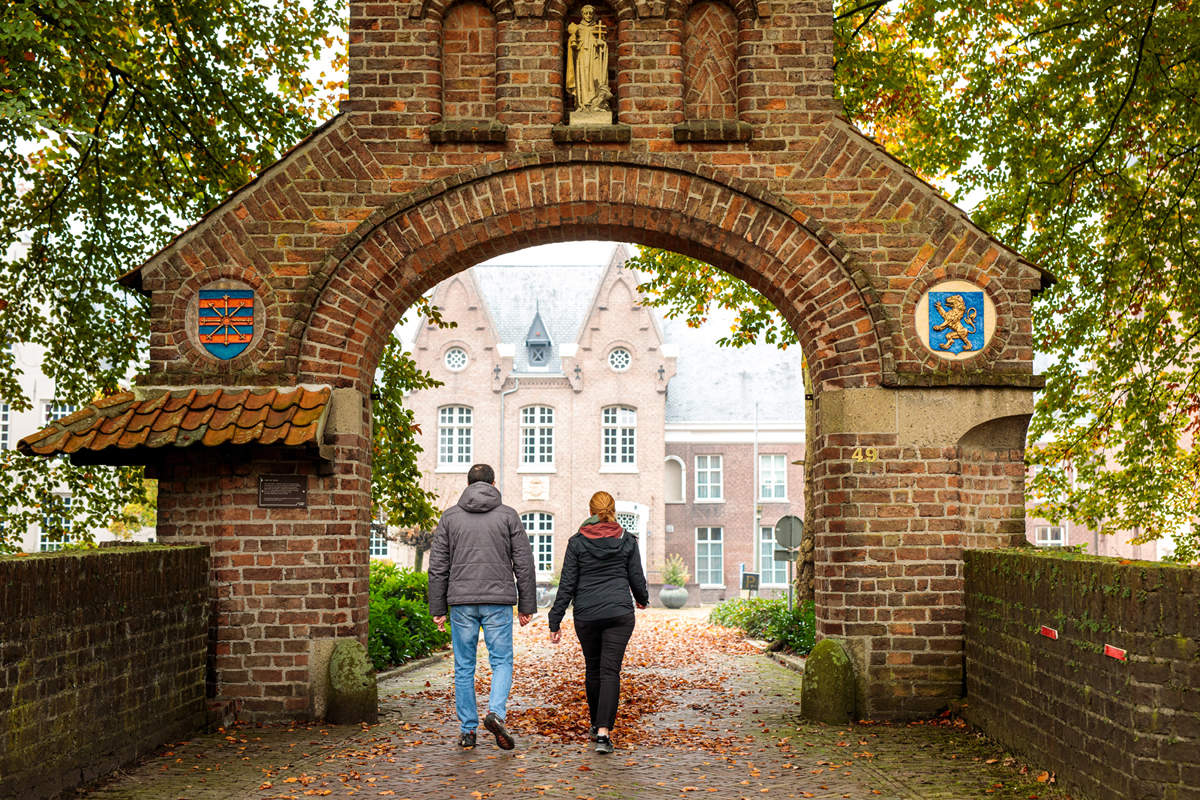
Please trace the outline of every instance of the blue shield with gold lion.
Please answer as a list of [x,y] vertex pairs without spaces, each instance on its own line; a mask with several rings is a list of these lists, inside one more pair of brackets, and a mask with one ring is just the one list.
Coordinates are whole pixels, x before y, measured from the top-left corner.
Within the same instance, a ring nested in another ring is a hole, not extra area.
[[952,291],[948,292],[929,292],[929,344],[932,349],[958,354],[981,350],[985,342],[984,322],[985,307],[983,291]]

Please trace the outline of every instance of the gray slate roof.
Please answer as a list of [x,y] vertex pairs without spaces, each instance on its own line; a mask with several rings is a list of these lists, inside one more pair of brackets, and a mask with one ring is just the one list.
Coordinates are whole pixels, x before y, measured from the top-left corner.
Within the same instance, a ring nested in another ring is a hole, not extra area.
[[[753,422],[755,402],[759,403],[759,422],[803,422],[803,404],[802,353],[797,346],[781,352],[775,345],[756,345],[738,349],[718,347],[715,341],[728,332],[735,316],[731,312],[715,311],[701,328],[690,329],[682,319],[660,321],[666,343],[678,344],[677,373],[667,388],[666,422]],[[549,266],[485,265],[472,268],[502,342],[515,345],[514,374],[561,374],[560,345],[575,341],[605,266]],[[536,313],[540,313],[552,339],[548,371],[529,372],[528,353],[524,341]]]
[[577,266],[550,266],[486,265],[472,268],[502,342],[516,346],[513,370],[517,375],[529,372],[528,353],[524,343],[535,315],[540,312],[552,341],[547,371],[538,371],[530,374],[561,374],[560,346],[575,341],[604,268],[603,265]]
[[802,422],[804,418],[804,394],[801,350],[796,345],[782,351],[776,345],[760,344],[738,348],[717,346],[716,341],[729,332],[735,317],[735,313],[719,310],[711,314],[701,328],[689,328],[684,319],[663,320],[662,324],[665,341],[678,345],[677,375],[669,382],[665,414],[667,422],[753,422],[757,401],[759,422]]

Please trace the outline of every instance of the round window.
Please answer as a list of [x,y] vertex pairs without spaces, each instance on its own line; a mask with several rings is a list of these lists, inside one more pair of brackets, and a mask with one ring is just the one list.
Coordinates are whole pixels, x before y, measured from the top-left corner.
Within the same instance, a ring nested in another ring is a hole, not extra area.
[[444,364],[451,372],[458,372],[465,368],[468,362],[468,357],[465,350],[456,347],[447,351],[444,357]]
[[632,358],[630,352],[623,348],[618,347],[611,351],[608,358],[608,363],[613,370],[619,372],[627,370],[631,366]]

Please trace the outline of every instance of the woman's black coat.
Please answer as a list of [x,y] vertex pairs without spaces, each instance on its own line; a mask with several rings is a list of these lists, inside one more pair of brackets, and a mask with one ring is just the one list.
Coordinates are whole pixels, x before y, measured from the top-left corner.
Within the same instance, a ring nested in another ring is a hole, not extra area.
[[555,603],[548,617],[550,631],[557,631],[569,605],[574,599],[574,619],[579,620],[596,620],[622,616],[634,611],[633,599],[643,606],[649,605],[649,593],[636,536],[626,531],[621,536],[591,539],[577,532],[568,542]]

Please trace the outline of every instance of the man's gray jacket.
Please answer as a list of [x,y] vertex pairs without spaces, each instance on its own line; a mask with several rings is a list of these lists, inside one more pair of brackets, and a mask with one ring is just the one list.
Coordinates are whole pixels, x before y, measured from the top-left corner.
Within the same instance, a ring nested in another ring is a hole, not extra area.
[[526,532],[515,509],[502,504],[500,492],[490,483],[478,482],[469,485],[456,504],[444,513],[434,533],[429,558],[429,605],[432,616],[447,616],[448,606],[482,604],[517,605],[520,614],[536,614],[536,584],[535,563]]

